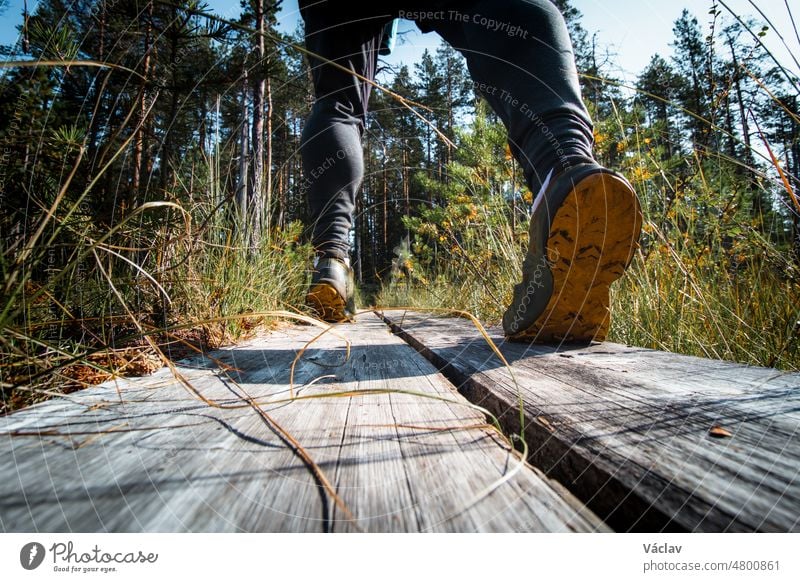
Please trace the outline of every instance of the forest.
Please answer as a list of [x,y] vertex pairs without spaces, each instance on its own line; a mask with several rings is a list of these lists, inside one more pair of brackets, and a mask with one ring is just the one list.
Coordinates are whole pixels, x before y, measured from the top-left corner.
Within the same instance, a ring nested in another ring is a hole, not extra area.
[[[301,29],[288,36],[278,28],[280,0],[243,0],[240,15],[221,17],[201,3],[184,0],[42,0],[24,18],[17,44],[4,47],[0,78],[0,413],[119,375],[141,375],[192,352],[227,344],[309,311],[304,302],[313,256],[299,151],[300,134],[314,98]],[[776,58],[762,40],[776,36],[800,55],[800,36],[789,20],[777,23],[743,17],[712,0],[701,15],[684,10],[674,22],[670,54],[654,55],[633,85],[614,78],[613,56],[583,24],[576,0],[557,0],[569,26],[587,105],[595,124],[595,152],[601,162],[625,174],[638,191],[645,217],[642,239],[627,276],[613,287],[611,341],[789,370],[800,370],[800,85],[797,60]],[[460,53],[442,44],[412,64],[395,67],[381,64],[364,138],[365,177],[358,199],[352,242],[360,308],[394,306],[467,311],[489,325],[498,323],[520,273],[532,197],[508,148],[503,125],[476,92]]]

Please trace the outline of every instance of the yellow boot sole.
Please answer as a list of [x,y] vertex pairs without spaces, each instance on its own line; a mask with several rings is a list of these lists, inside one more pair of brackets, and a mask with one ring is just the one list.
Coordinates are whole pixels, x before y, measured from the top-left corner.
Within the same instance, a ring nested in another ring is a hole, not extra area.
[[345,300],[341,296],[334,287],[326,283],[319,283],[310,288],[307,294],[306,299],[307,304],[316,312],[318,317],[324,321],[334,323],[350,321],[350,317],[347,313]]
[[581,180],[563,202],[552,221],[547,240],[547,260],[553,279],[553,292],[543,312],[533,325],[509,338],[514,341],[559,342],[565,341],[584,342],[605,340],[610,323],[609,287],[612,282],[620,278],[629,264],[637,247],[642,221],[641,209],[636,194],[626,181],[612,174],[596,173]]

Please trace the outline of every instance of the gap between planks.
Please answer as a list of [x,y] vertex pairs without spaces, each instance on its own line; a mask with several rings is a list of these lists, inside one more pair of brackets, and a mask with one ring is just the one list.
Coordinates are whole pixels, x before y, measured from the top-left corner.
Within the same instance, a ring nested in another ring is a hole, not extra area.
[[[531,449],[531,461],[566,486],[615,529],[639,531],[797,531],[800,514],[800,480],[796,461],[800,456],[800,375],[773,370],[606,343],[585,346],[540,346],[505,342],[500,330],[490,329],[490,335],[510,363],[518,384],[514,384],[509,373],[469,321],[402,311],[385,311],[383,317],[401,337],[437,366],[469,400],[489,409],[500,418],[506,433],[520,432],[518,402],[523,398],[525,435]],[[717,425],[731,432],[733,438],[713,439],[708,430]]]

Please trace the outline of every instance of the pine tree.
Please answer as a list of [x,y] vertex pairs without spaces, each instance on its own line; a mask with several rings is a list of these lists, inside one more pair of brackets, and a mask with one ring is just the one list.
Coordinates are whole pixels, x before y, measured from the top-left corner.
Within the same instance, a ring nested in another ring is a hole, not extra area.
[[709,113],[709,96],[706,83],[708,76],[706,52],[701,31],[697,19],[684,8],[680,18],[675,23],[673,29],[675,40],[672,44],[674,50],[673,61],[681,82],[677,96],[682,107],[694,115],[684,115],[683,126],[687,128],[694,148],[698,150],[700,156],[706,155],[710,144]]
[[659,55],[654,55],[651,59],[649,64],[639,76],[636,87],[641,91],[637,96],[637,100],[643,105],[649,127],[653,130],[660,152],[661,159],[665,161],[681,153],[680,135],[677,127],[681,122],[676,120],[677,112],[674,104],[679,92],[681,80],[669,63]]

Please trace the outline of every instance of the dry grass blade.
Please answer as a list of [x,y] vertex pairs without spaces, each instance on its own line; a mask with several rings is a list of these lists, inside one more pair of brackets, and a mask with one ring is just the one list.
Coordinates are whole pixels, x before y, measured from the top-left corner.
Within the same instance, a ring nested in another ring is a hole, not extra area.
[[461,310],[449,308],[420,308],[403,306],[393,307],[384,307],[378,306],[373,309],[382,319],[387,320],[382,312],[386,310],[397,310],[427,312],[436,313],[455,314],[470,320],[487,344],[504,365],[517,392],[519,412],[520,432],[519,438],[524,442],[524,409],[521,389],[512,368],[502,353],[494,342],[489,336],[482,324],[474,315],[468,312]]
[[764,44],[760,36],[753,31],[742,18],[741,13],[731,9],[724,0],[717,0],[733,17],[756,42],[770,57],[778,68],[789,82],[793,84],[793,77],[769,49]]
[[241,386],[236,385],[246,396],[246,401],[257,413],[264,421],[276,429],[294,448],[295,453],[301,458],[312,471],[325,490],[338,507],[340,508],[347,518],[357,529],[362,530],[356,522],[356,518],[338,494],[322,469],[313,459],[308,452],[293,435],[284,428],[260,407],[255,401]]
[[[301,321],[318,327],[322,327],[328,330],[329,326],[319,320],[302,314],[280,310],[271,311],[255,312],[223,317],[205,319],[202,323],[222,322],[262,316],[284,319],[292,319]],[[153,342],[152,344],[164,363],[170,370],[174,378],[194,396],[204,403],[212,407],[223,409],[236,408],[236,406],[226,405],[207,398],[190,383],[179,371],[173,362],[167,357],[163,353]],[[188,328],[197,325],[197,322],[178,327]],[[152,341],[147,333],[143,333],[143,337],[147,338],[149,344]]]
[[[447,146],[453,148],[457,147],[436,125],[419,113],[414,107],[429,111],[429,107],[406,98],[370,79],[340,64],[326,58],[306,48],[267,31],[261,32],[255,29],[203,11],[191,8],[181,7],[186,12],[200,16],[255,35],[263,34],[275,42],[341,70],[357,78],[361,81],[397,100],[401,105],[407,109],[434,132]],[[159,3],[171,6],[176,6],[169,2],[159,0]]]
[[0,68],[35,67],[43,66],[60,67],[82,66],[89,67],[106,68],[120,70],[131,74],[144,80],[145,78],[140,74],[133,70],[118,64],[88,60],[42,60],[32,61],[25,60],[21,61],[4,61],[0,62]]
[[302,388],[306,388],[311,386],[323,380],[328,379],[335,379],[336,377],[335,375],[327,374],[329,375],[325,375],[319,376],[313,379],[302,386]]
[[171,332],[166,332],[166,336],[198,354],[200,354],[212,362],[225,372],[236,371],[240,371],[235,367],[230,365],[210,355],[200,348]]
[[756,127],[758,134],[769,154],[773,165],[781,178],[782,183],[794,205],[797,213],[800,214],[800,203],[789,180],[781,166],[779,161],[772,150],[766,137],[763,133],[755,117],[751,111],[751,116]]
[[[499,487],[508,481],[521,471],[526,465],[528,457],[528,446],[524,437],[525,417],[524,404],[521,389],[512,368],[500,350],[490,337],[481,323],[473,314],[462,310],[443,308],[434,308],[424,309],[402,307],[389,308],[395,310],[416,311],[455,314],[469,319],[492,350],[502,362],[508,372],[517,392],[520,434],[514,436],[514,440],[521,443],[522,450],[517,464],[503,476],[490,484],[479,492],[458,511],[448,517],[445,521],[452,519],[463,513],[487,497]],[[503,440],[509,444],[510,450],[515,450],[509,439],[505,436],[497,423],[492,427]],[[375,307],[376,312],[387,308]]]
[[424,425],[420,425],[405,423],[398,423],[396,424],[366,424],[358,425],[363,427],[384,428],[404,428],[414,430],[433,432],[453,432],[477,430],[496,429],[494,425],[486,423],[481,423],[469,425],[444,426]]
[[[297,353],[291,365],[290,372],[290,397],[294,397],[294,377],[296,366],[299,361],[308,348],[314,343],[329,332],[334,330],[334,326],[325,324],[320,320],[316,320],[326,328],[316,336],[307,342]],[[338,365],[343,365],[350,359],[351,346],[351,342],[346,338],[339,336],[345,341],[346,347],[346,351],[344,361]]]
[[[483,500],[499,487],[515,476],[526,466],[528,455],[528,445],[524,438],[524,409],[521,389],[512,368],[495,343],[489,336],[482,324],[473,314],[462,310],[447,308],[421,308],[401,306],[387,308],[379,306],[372,309],[385,321],[389,322],[383,311],[390,310],[405,311],[398,327],[402,328],[402,323],[408,311],[426,312],[456,315],[469,319],[489,346],[505,367],[516,389],[518,401],[520,434],[514,436],[514,440],[520,442],[522,449],[519,462],[512,469],[480,491],[458,511],[448,517],[445,521],[455,518]],[[502,440],[507,443],[510,449],[514,450],[512,443],[503,433],[498,420],[486,410],[469,403],[473,407],[479,408],[487,417],[492,418],[494,424],[481,426],[489,426],[494,429]],[[443,427],[442,430],[448,430],[452,427]],[[478,428],[477,424],[469,428]],[[427,427],[415,427],[423,430]],[[427,395],[417,394],[421,396]]]
[[798,44],[800,44],[800,33],[798,32],[798,28],[795,21],[793,13],[789,5],[788,0],[784,0],[784,4],[787,10],[792,26],[793,30],[795,34],[795,38],[797,39]]
[[118,258],[130,266],[135,271],[140,273],[152,283],[160,292],[167,302],[167,303],[171,305],[172,301],[169,296],[168,292],[164,288],[153,276],[140,266],[123,255],[113,250],[102,245],[98,245],[97,248]]
[[[312,471],[327,493],[348,519],[356,528],[360,529],[352,513],[338,494],[323,471],[297,439],[261,408],[258,402],[240,385],[231,379],[233,383],[245,396],[244,400],[249,407],[256,411],[263,420],[279,432]],[[173,374],[186,387],[206,404],[219,408],[232,408],[232,405],[224,405],[206,398],[195,389],[187,379],[180,374],[174,366],[170,363]],[[313,325],[326,327],[316,338],[332,330],[332,326],[327,325],[320,321],[304,315],[288,312],[273,312],[272,315],[279,314],[283,317],[287,317],[300,320]],[[292,364],[292,375],[297,359]],[[289,400],[295,400],[293,391]],[[350,345],[348,341],[348,355]],[[302,355],[305,348],[298,355]]]
[[[798,62],[780,31],[767,16],[758,4],[754,0],[749,0],[749,4],[755,9],[778,37],[792,60],[797,67],[800,68],[800,62]],[[789,13],[790,18],[793,16],[787,4],[787,8]]]
[[797,123],[800,124],[800,117],[794,112],[765,85],[762,80],[753,74],[748,68],[741,64],[740,67],[770,98],[775,104],[779,107],[791,118]]
[[198,422],[196,423],[190,423],[160,426],[161,425],[122,428],[114,427],[105,430],[89,431],[74,431],[64,432],[54,429],[26,430],[15,430],[4,432],[0,432],[0,436],[22,437],[51,436],[69,437],[73,436],[100,435],[135,432],[163,430],[201,426],[205,422]]
[[[518,474],[527,466],[528,450],[528,446],[524,439],[520,439],[522,450],[518,457],[518,462],[500,478],[494,481],[477,493],[458,510],[441,521],[445,522],[454,519],[479,503],[489,496],[502,485],[510,480]],[[500,431],[499,436],[508,443],[508,439]],[[509,443],[509,452],[511,453],[517,450]]]
[[[10,296],[0,315],[0,323],[16,317],[24,307],[24,301],[17,305],[13,299],[21,294],[25,281],[23,280],[12,290],[15,282],[33,248],[32,243],[28,242],[16,261],[14,266],[4,282],[4,292]],[[125,150],[136,134],[135,130],[122,144],[107,163],[102,167],[84,189],[81,195],[64,217],[66,219],[77,209],[80,203],[88,194],[112,164]],[[130,220],[139,213],[152,207],[171,206],[180,209],[180,205],[170,202],[150,202],[142,205],[118,225],[111,229],[99,240],[80,252],[77,261],[86,255],[98,245],[114,235]],[[59,193],[49,213],[44,216],[36,232],[35,239],[40,237],[45,227],[54,214],[79,166],[77,161],[65,183],[60,189]],[[66,275],[68,269],[63,269],[50,278],[51,285]],[[28,303],[34,301],[44,287],[27,298]],[[47,244],[52,244],[59,229],[55,228]],[[148,116],[154,104],[154,101],[146,112]],[[144,117],[139,123],[137,130],[144,124]],[[82,147],[79,162],[85,148]],[[134,111],[132,107],[128,116]]]

